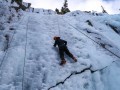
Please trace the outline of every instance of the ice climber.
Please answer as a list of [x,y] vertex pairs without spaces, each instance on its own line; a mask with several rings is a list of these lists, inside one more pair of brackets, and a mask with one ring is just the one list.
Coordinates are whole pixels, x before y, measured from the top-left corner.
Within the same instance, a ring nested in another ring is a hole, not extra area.
[[61,38],[56,36],[53,38],[55,41],[54,46],[55,48],[57,44],[59,48],[59,52],[61,60],[61,61],[60,65],[64,65],[66,62],[65,58],[64,57],[64,52],[76,62],[77,62],[77,60],[70,52],[67,47],[67,41],[60,39]]

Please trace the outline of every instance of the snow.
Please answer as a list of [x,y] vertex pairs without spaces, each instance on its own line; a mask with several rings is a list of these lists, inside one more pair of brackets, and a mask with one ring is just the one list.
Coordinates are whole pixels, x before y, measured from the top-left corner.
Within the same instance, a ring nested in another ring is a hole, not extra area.
[[56,12],[50,9],[44,9],[40,8],[42,9],[38,8],[31,8],[27,11],[34,13],[36,13],[42,15],[52,15],[56,14]]
[[[116,15],[100,14],[98,16],[95,14],[78,11],[72,12],[65,15],[57,15],[54,11],[50,11],[42,9],[36,9],[33,13],[30,8],[27,12],[19,11],[20,16],[18,19],[17,17],[18,14],[13,10],[15,16],[11,23],[9,24],[4,21],[5,25],[9,26],[4,30],[0,32],[0,60],[1,64],[0,69],[0,90],[49,90],[47,89],[54,90],[120,90],[120,78],[119,76],[120,72],[119,67],[120,69],[120,58],[119,58],[112,54],[108,51],[97,44],[96,42],[104,44],[107,49],[120,56],[120,34],[115,32],[108,26],[105,24],[108,23],[120,28],[120,15]],[[53,47],[54,40],[53,39],[54,36],[59,36],[67,41],[69,50],[71,51],[78,60],[76,63],[70,58],[66,55],[65,56],[67,63],[63,66],[59,66],[60,60],[58,52],[58,48]],[[7,34],[10,36],[10,40],[12,40],[8,49],[4,51],[5,45],[7,44],[6,38],[3,36]],[[93,26],[88,25],[87,20],[91,22]],[[16,30],[10,31],[8,28],[11,27]],[[65,81],[63,84],[58,84],[58,83]],[[78,74],[74,73],[78,71]],[[13,39],[11,38],[14,34]],[[88,38],[89,36],[92,40]],[[27,39],[27,44],[26,42]]]
[[[120,62],[118,61],[114,63],[108,68],[103,71],[101,77],[104,83],[102,83],[106,86],[110,86],[108,87],[104,87],[104,90],[114,90],[112,89],[119,90],[120,89],[119,84],[120,86],[119,78],[120,78],[119,74],[120,74],[119,68]],[[117,71],[117,72],[116,73],[116,71]],[[107,75],[107,76],[106,77],[106,75]],[[113,85],[113,83],[114,83],[114,84]]]

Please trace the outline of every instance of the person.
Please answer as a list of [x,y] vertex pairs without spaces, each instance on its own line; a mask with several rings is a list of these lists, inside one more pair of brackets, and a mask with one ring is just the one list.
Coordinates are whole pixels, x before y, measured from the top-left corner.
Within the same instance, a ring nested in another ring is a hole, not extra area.
[[65,58],[64,57],[64,52],[76,62],[77,62],[77,60],[70,52],[67,47],[67,41],[60,39],[60,37],[56,36],[53,38],[55,40],[54,47],[56,47],[58,45],[60,57],[61,58],[61,62],[60,65],[64,65],[66,62]]

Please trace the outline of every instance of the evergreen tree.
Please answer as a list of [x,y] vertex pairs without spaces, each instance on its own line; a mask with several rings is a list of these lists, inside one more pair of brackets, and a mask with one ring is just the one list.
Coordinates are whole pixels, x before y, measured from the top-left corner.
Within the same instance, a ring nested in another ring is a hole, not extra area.
[[24,1],[22,0],[11,0],[11,3],[15,2],[18,3],[22,3]]
[[107,13],[107,12],[102,5],[101,7],[103,11],[101,12],[106,13]]
[[65,0],[64,4],[64,8],[67,8],[68,7],[68,3],[67,0]]
[[61,14],[65,14],[65,11],[63,6],[61,9]]
[[56,8],[55,10],[57,14],[60,14],[59,9]]
[[68,2],[69,1],[65,0],[62,8],[61,9],[61,13],[64,14],[71,11],[69,9],[68,6]]

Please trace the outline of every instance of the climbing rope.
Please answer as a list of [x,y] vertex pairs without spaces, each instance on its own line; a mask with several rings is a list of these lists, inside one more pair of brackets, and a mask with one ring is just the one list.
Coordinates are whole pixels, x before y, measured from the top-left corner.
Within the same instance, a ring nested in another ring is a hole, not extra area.
[[[8,42],[8,46],[6,50],[5,49],[5,53],[1,61],[0,66],[0,70],[5,59],[9,49],[10,49],[11,44],[13,41],[13,39],[15,35],[15,32],[18,30],[15,29],[12,36],[10,41]],[[18,28],[24,18],[24,16],[18,24],[18,27],[16,28]]]
[[60,27],[58,17],[60,16],[57,16],[57,20],[58,30],[58,35],[61,36]]
[[25,64],[27,52],[27,48],[28,36],[28,30],[29,18],[31,17],[28,17],[28,19],[26,31],[26,35],[25,39],[26,37],[25,46],[25,52],[24,59],[23,70],[23,74],[22,77],[23,75],[22,80],[22,90],[24,90],[24,83],[25,71]]
[[63,18],[62,16],[62,18],[63,20],[76,30],[91,40],[102,47],[103,48],[107,50],[109,52],[115,56],[120,59],[120,56],[119,56],[105,47],[104,47],[93,39],[88,36],[77,28],[72,25],[65,20]]

